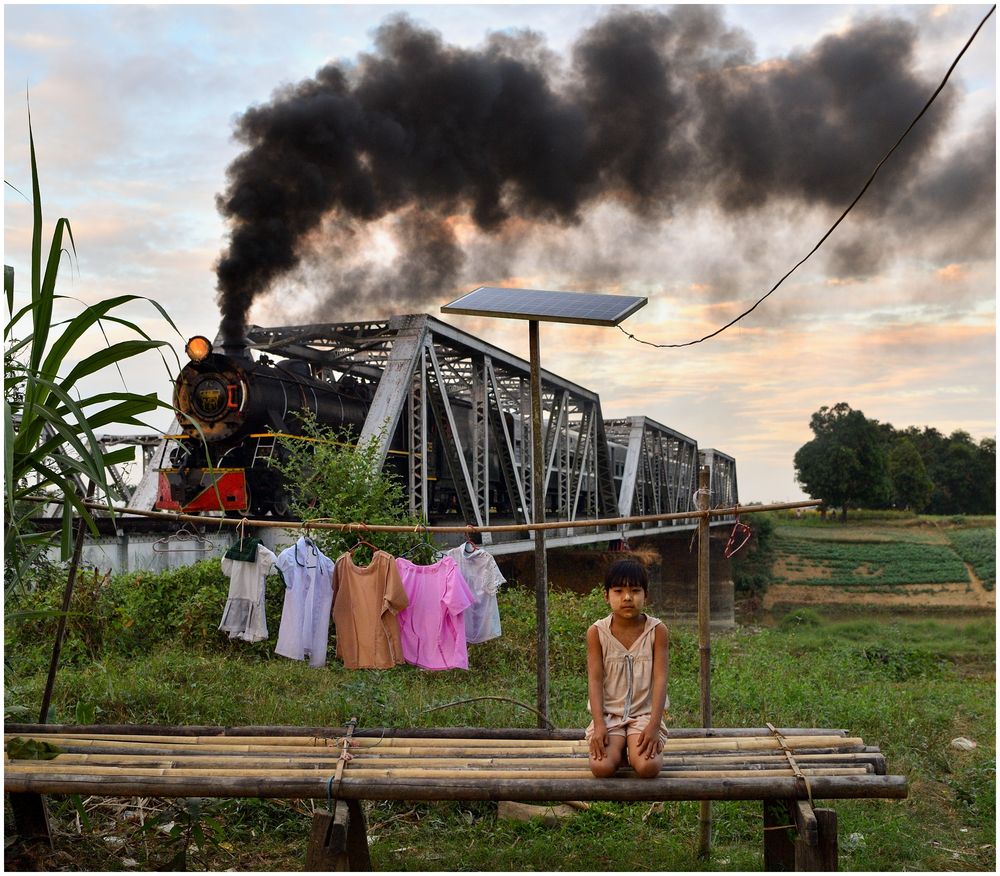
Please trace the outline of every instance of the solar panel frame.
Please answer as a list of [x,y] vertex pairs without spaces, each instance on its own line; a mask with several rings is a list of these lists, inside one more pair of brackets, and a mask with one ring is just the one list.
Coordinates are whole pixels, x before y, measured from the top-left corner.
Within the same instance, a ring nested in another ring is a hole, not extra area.
[[441,307],[441,312],[469,315],[594,325],[615,326],[647,303],[648,299],[644,297],[497,287],[482,286]]

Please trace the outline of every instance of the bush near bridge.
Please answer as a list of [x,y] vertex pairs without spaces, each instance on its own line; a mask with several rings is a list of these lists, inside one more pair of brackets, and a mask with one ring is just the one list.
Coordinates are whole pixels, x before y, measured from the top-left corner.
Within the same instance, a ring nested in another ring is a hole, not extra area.
[[[912,793],[906,801],[832,801],[839,818],[843,870],[995,870],[995,627],[992,617],[960,623],[935,620],[828,622],[814,611],[798,610],[773,628],[746,626],[712,638],[712,713],[717,726],[805,725],[843,727],[882,747],[892,772],[908,775]],[[356,714],[366,726],[534,726],[534,715],[507,702],[464,703],[433,712],[430,708],[499,692],[523,703],[534,704],[535,596],[523,588],[503,589],[499,596],[504,635],[470,649],[470,671],[428,672],[406,666],[383,672],[345,671],[333,657],[333,639],[327,668],[317,669],[272,655],[281,611],[269,600],[270,642],[232,643],[216,629],[227,592],[217,562],[205,561],[183,571],[108,579],[88,574],[65,649],[70,658],[57,676],[51,721],[115,723],[339,725]],[[713,805],[713,853],[708,863],[697,860],[698,803],[598,804],[555,826],[500,821],[494,803],[366,803],[375,868],[418,870],[761,870],[760,804],[735,802]],[[52,798],[56,850],[32,862],[34,869],[113,870],[162,868],[178,851],[164,833],[140,830],[139,821],[158,813],[180,825],[198,817],[218,819],[223,832],[189,857],[189,865],[215,870],[298,871],[304,859],[311,811],[324,808],[323,801],[209,800],[196,812],[161,799]],[[551,718],[560,727],[586,725],[585,630],[607,610],[600,590],[585,596],[551,593]],[[33,720],[45,681],[51,631],[45,626],[6,624],[6,720]],[[699,723],[699,649],[693,626],[671,628],[670,724],[693,727]],[[62,583],[54,580],[21,597],[23,609],[49,604]],[[949,741],[961,734],[979,743],[972,753],[951,749]]]

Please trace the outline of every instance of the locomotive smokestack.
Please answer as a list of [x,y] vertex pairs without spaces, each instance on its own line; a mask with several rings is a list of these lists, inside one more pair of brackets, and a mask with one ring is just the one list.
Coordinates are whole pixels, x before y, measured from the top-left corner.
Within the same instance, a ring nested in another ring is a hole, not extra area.
[[231,358],[240,359],[251,361],[251,357],[249,351],[250,340],[245,334],[245,327],[241,325],[237,331],[233,331],[231,328],[227,334],[225,322],[220,327],[220,334],[222,338],[222,352]]
[[[858,187],[856,177],[910,120],[929,90],[914,61],[915,27],[898,19],[869,19],[789,57],[758,64],[748,34],[726,24],[717,8],[682,5],[667,11],[630,8],[613,12],[583,32],[564,63],[531,31],[495,33],[476,51],[446,44],[439,34],[402,17],[391,17],[376,30],[374,49],[352,65],[329,64],[312,78],[276,91],[270,102],[251,107],[237,120],[236,137],[247,147],[227,169],[227,186],[216,202],[230,226],[229,245],[216,266],[225,339],[241,337],[250,306],[274,281],[300,266],[321,272],[330,302],[317,306],[333,313],[349,302],[363,302],[372,309],[419,305],[460,286],[471,250],[463,250],[463,228],[490,237],[489,274],[503,277],[513,256],[541,224],[568,226],[579,223],[591,208],[610,203],[652,223],[670,217],[680,203],[740,215],[778,201],[792,205],[839,204]],[[943,101],[913,133],[892,170],[898,180],[928,152],[950,108]],[[365,261],[364,236],[376,222],[394,238],[396,253]],[[622,246],[607,246],[606,265],[587,260],[590,269],[620,276],[629,257]],[[993,181],[992,153],[963,175]],[[873,192],[860,211],[880,212],[884,205]]]

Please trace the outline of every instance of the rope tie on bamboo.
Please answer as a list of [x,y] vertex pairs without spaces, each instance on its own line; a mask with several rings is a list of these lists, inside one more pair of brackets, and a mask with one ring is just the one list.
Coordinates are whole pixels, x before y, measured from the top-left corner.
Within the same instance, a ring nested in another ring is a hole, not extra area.
[[343,773],[347,762],[353,758],[349,751],[352,736],[358,722],[358,718],[351,718],[347,723],[347,732],[341,741],[342,750],[337,763],[335,774],[329,778],[327,789],[328,811],[333,812],[333,803],[338,797],[343,778]]
[[792,753],[783,735],[769,722],[765,722],[765,725],[776,739],[796,779],[800,780],[805,786],[810,806],[813,806],[813,800],[811,786],[808,777],[803,774]]

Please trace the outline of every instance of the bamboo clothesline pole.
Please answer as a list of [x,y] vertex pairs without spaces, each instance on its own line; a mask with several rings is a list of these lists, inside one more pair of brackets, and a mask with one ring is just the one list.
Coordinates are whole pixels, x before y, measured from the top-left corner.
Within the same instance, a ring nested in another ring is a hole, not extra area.
[[[710,517],[704,514],[698,519],[697,617],[698,621],[700,709],[701,725],[707,728],[712,726],[710,681]],[[699,858],[707,858],[710,852],[712,811],[710,801],[701,801],[699,805]],[[707,511],[710,503],[710,469],[706,466],[699,466],[698,474],[697,508],[703,512]]]
[[[367,524],[363,522],[286,521],[266,520],[244,517],[214,517],[176,512],[117,507],[113,509],[116,514],[140,516],[177,522],[189,522],[232,526],[247,525],[258,527],[325,529],[352,532],[394,532],[472,534],[484,533],[517,532],[571,528],[620,526],[630,524],[689,519],[697,519],[705,515],[712,517],[821,506],[823,502],[816,500],[744,506],[740,505],[704,510],[586,520],[564,520],[539,523],[485,525],[479,526],[468,524],[448,526],[410,526],[379,524]],[[60,500],[53,498],[28,496],[23,499],[48,505]],[[108,510],[108,504],[86,501],[85,506],[94,510]]]

